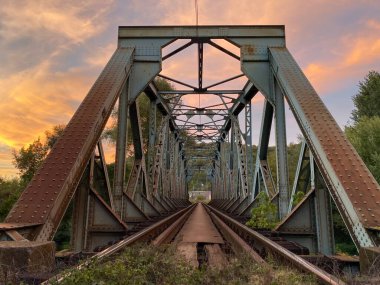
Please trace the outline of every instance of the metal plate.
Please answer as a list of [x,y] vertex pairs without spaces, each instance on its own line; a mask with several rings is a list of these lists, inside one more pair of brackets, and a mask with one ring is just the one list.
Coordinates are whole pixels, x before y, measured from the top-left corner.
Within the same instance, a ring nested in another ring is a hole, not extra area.
[[[344,209],[349,212],[350,205],[344,202],[348,198],[360,221],[365,228],[380,226],[380,187],[342,131],[326,107],[304,75],[299,67],[286,48],[270,48],[273,59],[273,68],[283,86],[286,91],[289,104],[292,108],[297,120],[301,121],[300,125],[319,161],[322,173],[324,171],[324,178],[328,180],[332,185],[334,200],[341,202]],[[323,161],[328,161],[328,164],[324,164]]]
[[118,48],[107,65],[70,121],[65,130],[32,180],[19,199],[6,219],[6,223],[35,223],[44,224],[40,231],[45,233],[43,239],[49,240],[58,226],[78,184],[85,167],[106,123],[121,89],[125,82],[131,67],[131,60],[134,49]]

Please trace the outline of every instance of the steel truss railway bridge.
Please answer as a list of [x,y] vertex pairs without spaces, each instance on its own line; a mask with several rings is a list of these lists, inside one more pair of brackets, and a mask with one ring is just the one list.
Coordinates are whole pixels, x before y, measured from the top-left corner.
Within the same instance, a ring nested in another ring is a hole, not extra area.
[[[212,206],[235,216],[248,217],[252,208],[258,205],[257,193],[264,191],[277,206],[280,222],[276,229],[283,237],[307,247],[311,252],[331,255],[335,252],[331,209],[334,202],[357,248],[378,247],[380,243],[380,187],[317,94],[286,47],[284,26],[186,26],[126,27],[119,27],[117,49],[38,171],[0,227],[0,240],[19,242],[27,240],[31,243],[51,241],[70,203],[73,202],[72,250],[92,252],[96,248],[121,238],[138,223],[153,220],[188,204],[188,182],[196,171],[206,171],[212,186]],[[229,78],[224,78],[212,85],[203,86],[204,48],[207,44],[241,63],[241,73]],[[194,86],[162,74],[162,62],[191,46],[196,47],[198,56],[198,83]],[[289,184],[288,170],[285,108],[285,99],[289,106],[304,137],[294,180]],[[101,140],[102,133],[115,105],[118,105],[117,135],[114,178],[112,187],[107,171]],[[256,160],[252,158],[252,134],[251,101],[259,92],[265,97]],[[150,98],[148,145],[144,145],[137,98],[143,92]],[[183,99],[190,94],[213,96],[218,103],[208,106],[197,107],[185,104]],[[127,141],[128,135],[133,137],[134,163],[129,179],[125,178]],[[275,129],[276,169],[270,169],[267,158],[269,141],[272,125]],[[182,86],[182,90],[159,90],[154,81],[158,76]],[[222,89],[223,84],[238,79],[248,79],[243,88],[236,90]],[[162,57],[162,49],[181,40],[185,43]],[[301,202],[292,208],[292,199],[299,190],[306,194]],[[238,55],[219,43],[222,39],[240,50]],[[127,132],[129,123],[132,133]]]

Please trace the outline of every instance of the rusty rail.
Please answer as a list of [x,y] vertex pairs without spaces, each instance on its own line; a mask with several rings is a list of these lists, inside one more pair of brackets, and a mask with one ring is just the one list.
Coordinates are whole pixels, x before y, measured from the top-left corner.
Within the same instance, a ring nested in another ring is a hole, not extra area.
[[293,264],[297,268],[302,271],[314,275],[321,283],[326,284],[341,285],[346,283],[305,260],[299,256],[280,246],[274,242],[259,233],[248,227],[242,224],[230,217],[219,211],[211,206],[207,205],[206,207],[226,224],[236,233],[241,237],[245,237],[249,239],[254,241],[255,245],[262,247],[269,251],[273,254],[282,258],[285,262]]
[[240,253],[244,253],[249,255],[256,263],[261,264],[267,264],[265,260],[255,251],[240,237],[226,224],[215,214],[211,212],[209,212],[210,215],[212,220],[225,239],[230,243],[232,250],[236,253],[234,254]]
[[[221,212],[209,205],[204,205],[210,215],[212,220],[225,239],[230,243],[231,247],[235,253],[244,252],[249,254],[255,262],[265,265],[266,263],[264,259],[247,243],[247,238],[252,244],[252,240],[255,247],[264,248],[269,252],[279,257],[289,265],[289,262],[295,267],[304,272],[314,275],[321,283],[326,284],[340,285],[345,284],[342,280],[326,272],[297,255],[282,247],[259,233],[249,228]],[[194,208],[195,204],[193,204],[135,234],[128,237],[89,258],[81,264],[73,269],[80,270],[89,266],[92,262],[102,260],[115,254],[124,248],[138,242],[152,241],[157,245],[170,242],[184,224]],[[41,284],[59,283],[71,274],[69,273],[62,273],[51,278]]]
[[[191,205],[154,224],[141,231],[134,234],[122,240],[89,258],[79,265],[72,269],[81,270],[89,266],[93,262],[102,260],[120,251],[124,248],[138,242],[144,242],[153,240],[155,238],[183,216],[188,216],[194,208],[194,205]],[[62,282],[66,277],[70,276],[70,272],[66,273],[62,273],[54,276],[41,284],[45,284],[45,285],[54,283],[54,284]]]

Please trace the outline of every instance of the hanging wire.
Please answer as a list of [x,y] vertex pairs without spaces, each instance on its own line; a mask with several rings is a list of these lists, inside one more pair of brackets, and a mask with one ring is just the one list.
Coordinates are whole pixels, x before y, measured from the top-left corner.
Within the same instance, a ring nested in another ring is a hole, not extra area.
[[196,0],[194,0],[195,9],[196,23],[197,28],[198,26],[198,1]]

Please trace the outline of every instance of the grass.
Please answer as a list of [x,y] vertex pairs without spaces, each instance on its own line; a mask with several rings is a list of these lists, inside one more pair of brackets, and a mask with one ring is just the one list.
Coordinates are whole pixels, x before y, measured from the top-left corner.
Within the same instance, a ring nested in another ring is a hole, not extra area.
[[70,275],[61,284],[132,284],[136,285],[143,284],[165,284],[169,285],[174,284],[204,285],[213,284],[285,284],[316,284],[315,278],[284,267],[276,267],[276,270],[272,271],[267,267],[255,265],[248,256],[231,257],[229,265],[225,267],[222,271],[205,267],[196,269],[188,265],[175,251],[175,246],[172,245],[159,247],[159,248],[144,244],[126,248],[121,254],[108,260],[99,262],[96,261],[87,268],[80,271],[72,271]]

